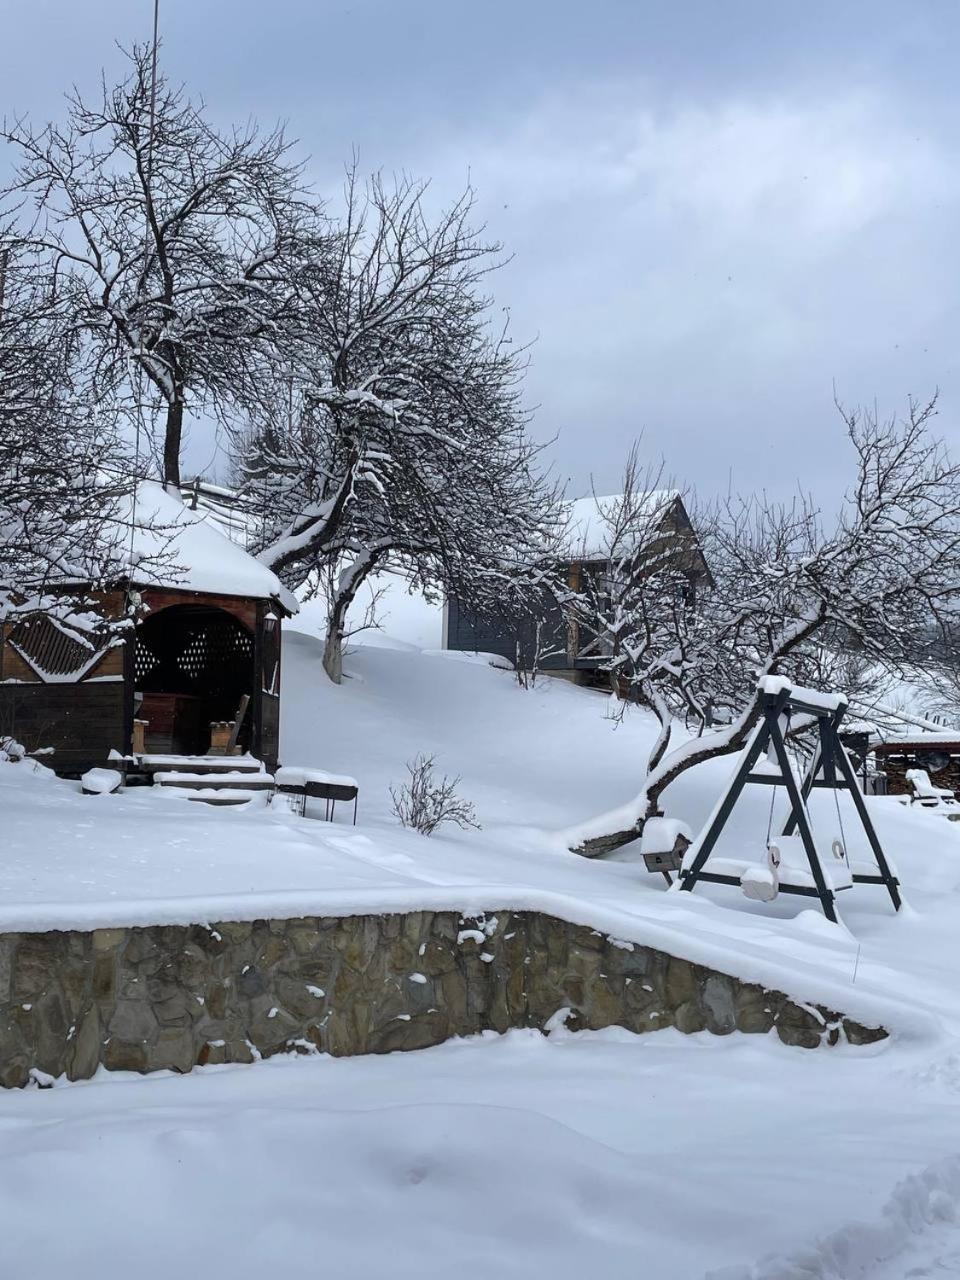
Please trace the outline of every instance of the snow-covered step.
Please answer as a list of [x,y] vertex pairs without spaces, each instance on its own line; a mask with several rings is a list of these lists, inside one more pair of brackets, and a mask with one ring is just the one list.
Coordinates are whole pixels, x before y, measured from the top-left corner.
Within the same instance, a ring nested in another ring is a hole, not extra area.
[[251,800],[262,799],[264,792],[254,791],[247,787],[206,787],[201,791],[192,790],[188,787],[165,786],[163,795],[176,796],[181,800],[195,800],[201,804],[224,805],[235,805],[250,804]]
[[264,772],[218,771],[208,773],[180,771],[162,771],[154,773],[153,780],[156,785],[194,791],[212,791],[224,789],[234,789],[246,791],[265,791],[274,789],[275,781],[273,776]]
[[251,789],[242,790],[233,788],[229,788],[194,790],[173,786],[167,786],[164,794],[173,794],[189,801],[198,802],[216,806],[239,806],[247,804],[253,801],[258,792]]
[[143,772],[155,775],[159,773],[183,773],[197,775],[222,774],[265,774],[263,762],[251,756],[194,756],[163,754],[147,754],[138,757],[138,762]]

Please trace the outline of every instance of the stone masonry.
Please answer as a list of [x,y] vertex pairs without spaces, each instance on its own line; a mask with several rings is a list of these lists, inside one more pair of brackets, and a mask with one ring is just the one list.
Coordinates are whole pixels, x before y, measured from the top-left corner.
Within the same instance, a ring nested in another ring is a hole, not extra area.
[[88,1078],[98,1069],[187,1072],[199,1064],[249,1061],[282,1052],[319,1052],[348,1055],[423,1048],[456,1036],[526,1027],[601,1028],[616,1024],[639,1033],[672,1026],[683,1032],[771,1032],[789,1045],[812,1048],[841,1039],[860,1044],[886,1037],[884,1029],[863,1027],[831,1009],[798,1004],[786,996],[640,945],[606,937],[592,929],[542,914],[500,910],[473,918],[445,911],[224,923],[0,935],[0,1084],[9,1088],[52,1077]]

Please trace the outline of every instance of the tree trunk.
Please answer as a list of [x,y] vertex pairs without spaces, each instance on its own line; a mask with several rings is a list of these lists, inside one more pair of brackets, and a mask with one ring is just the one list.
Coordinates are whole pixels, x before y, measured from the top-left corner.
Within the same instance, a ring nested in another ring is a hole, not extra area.
[[372,550],[368,548],[358,554],[357,559],[339,575],[333,601],[329,611],[324,651],[323,664],[325,671],[334,683],[341,684],[343,677],[343,646],[346,628],[347,615],[360,587],[387,555],[388,547],[384,546]]
[[347,612],[355,596],[355,590],[341,590],[332,605],[329,613],[324,647],[323,662],[324,669],[331,680],[337,684],[341,684],[343,679],[343,649]]
[[341,684],[343,677],[343,622],[335,623],[332,614],[328,624],[325,640],[323,659],[323,667],[330,679],[337,684]]
[[174,400],[168,403],[165,427],[163,457],[164,483],[167,488],[179,491],[181,482],[180,463],[184,407],[182,398],[178,395]]

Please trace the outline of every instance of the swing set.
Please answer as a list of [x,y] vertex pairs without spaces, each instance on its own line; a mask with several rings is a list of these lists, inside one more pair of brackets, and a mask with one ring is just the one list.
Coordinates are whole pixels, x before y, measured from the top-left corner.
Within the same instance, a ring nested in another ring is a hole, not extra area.
[[[888,863],[867,810],[849,758],[838,733],[846,708],[846,697],[795,687],[781,677],[765,677],[757,686],[762,718],[742,754],[735,774],[716,807],[703,833],[685,854],[677,888],[690,893],[699,881],[739,886],[749,898],[771,902],[780,892],[819,898],[826,919],[837,923],[836,893],[858,884],[885,885],[895,910],[902,906],[898,879]],[[729,859],[711,858],[712,852],[746,784],[773,787],[767,831],[767,867]],[[834,791],[840,838],[832,840],[831,857],[825,857],[817,845],[808,806],[809,796],[815,787]],[[810,763],[799,785],[785,745],[792,716],[801,714],[816,721],[818,740]],[[839,791],[848,790],[873,855],[873,863],[850,865],[839,802]],[[781,833],[772,839],[773,818],[776,788],[783,786],[789,799],[790,811]]]

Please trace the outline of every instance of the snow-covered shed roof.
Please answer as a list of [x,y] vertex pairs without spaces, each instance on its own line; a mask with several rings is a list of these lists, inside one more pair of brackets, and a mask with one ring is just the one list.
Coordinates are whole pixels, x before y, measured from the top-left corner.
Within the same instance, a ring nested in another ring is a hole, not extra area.
[[960,730],[954,729],[940,732],[915,732],[907,734],[896,734],[882,738],[874,738],[873,749],[888,753],[894,753],[904,750],[929,750],[937,747],[951,749],[955,752],[960,752]]
[[[565,503],[568,517],[560,552],[571,559],[595,560],[608,558],[611,550],[611,538],[623,501],[623,494],[599,496],[592,495]],[[632,495],[639,521],[654,522],[665,515],[680,495],[677,489],[660,489]],[[634,549],[621,545],[619,549],[623,551]],[[640,531],[648,532],[649,524]]]
[[292,614],[298,611],[298,601],[272,571],[225,535],[204,512],[191,510],[156,482],[144,481],[137,486],[136,494],[124,500],[126,509],[119,512],[118,527],[129,529],[133,512],[132,560],[134,567],[130,577],[140,585],[277,601]]

